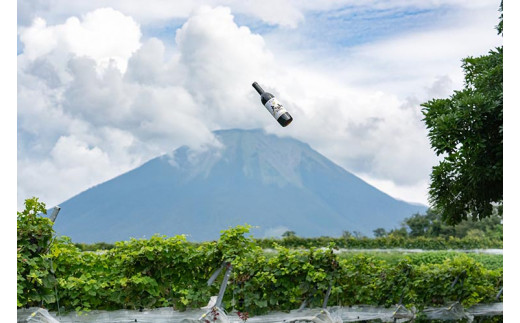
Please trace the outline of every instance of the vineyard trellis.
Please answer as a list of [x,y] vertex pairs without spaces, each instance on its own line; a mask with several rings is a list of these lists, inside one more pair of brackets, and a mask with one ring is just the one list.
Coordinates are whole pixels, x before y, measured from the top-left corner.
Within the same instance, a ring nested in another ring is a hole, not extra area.
[[[465,312],[474,306],[496,303],[502,300],[502,269],[487,269],[473,259],[463,254],[436,264],[413,264],[406,257],[394,266],[366,255],[357,255],[347,259],[339,259],[332,244],[323,249],[294,250],[274,245],[276,253],[266,256],[263,250],[248,234],[249,226],[237,226],[222,232],[220,239],[195,245],[188,242],[184,236],[154,236],[149,239],[133,239],[116,243],[114,248],[101,252],[81,252],[66,236],[53,240],[52,222],[48,218],[36,216],[36,212],[25,212],[18,215],[18,308],[43,307],[58,313],[74,312],[93,313],[97,311],[172,309],[176,314],[200,309],[225,286],[229,292],[221,292],[219,305],[226,312],[240,311],[250,316],[248,321],[254,322],[256,317],[265,317],[271,313],[288,313],[300,307],[302,311],[315,311],[313,315],[319,314],[322,307],[334,314],[348,316],[349,310],[362,306],[384,310],[379,313],[398,312],[405,316],[407,311],[414,313],[415,317],[421,313],[437,313],[441,309],[455,310],[461,307]],[[228,283],[217,286],[210,283],[227,273]],[[38,203],[33,203],[33,208],[41,208]]]

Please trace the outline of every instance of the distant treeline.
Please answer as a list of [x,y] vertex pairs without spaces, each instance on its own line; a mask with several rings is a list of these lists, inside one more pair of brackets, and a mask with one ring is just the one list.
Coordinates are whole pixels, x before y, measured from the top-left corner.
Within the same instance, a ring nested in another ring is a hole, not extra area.
[[[281,238],[273,238],[255,239],[256,244],[264,248],[273,248],[277,245],[292,248],[328,247],[332,242],[337,248],[364,249],[382,249],[395,248],[441,250],[456,249],[468,249],[503,248],[503,230],[501,210],[497,209],[494,215],[479,221],[466,220],[456,225],[448,225],[443,222],[440,215],[430,209],[424,214],[415,214],[405,219],[399,228],[388,231],[383,228],[373,229],[374,237],[368,237],[356,231],[343,231],[342,237],[317,237],[313,238],[299,237],[296,232],[290,231],[285,232]],[[76,247],[83,251],[108,250],[114,248],[114,244],[99,242],[93,244],[75,243]]]
[[415,214],[403,221],[400,228],[387,231],[383,228],[373,229],[374,237],[370,238],[358,232],[344,231],[342,237],[337,238],[329,237],[306,238],[298,237],[296,233],[291,231],[284,232],[282,239],[258,239],[257,243],[265,248],[272,248],[277,244],[287,247],[294,248],[326,247],[331,243],[340,248],[361,249],[379,249],[396,248],[436,250],[463,249],[503,248],[503,230],[501,210],[497,209],[494,215],[479,221],[466,220],[456,225],[448,225],[444,223],[440,215],[430,209],[424,214]]
[[288,248],[317,248],[326,247],[332,244],[337,248],[356,249],[389,249],[396,248],[433,250],[470,249],[502,249],[503,245],[502,240],[489,238],[479,238],[471,237],[459,238],[451,237],[447,238],[439,237],[435,238],[427,237],[402,237],[389,235],[391,236],[372,238],[363,237],[357,238],[353,237],[345,238],[320,237],[314,238],[288,237],[281,239],[258,239],[254,241],[263,248],[274,248],[278,245]]
[[[450,238],[448,237],[461,238],[478,238],[503,239],[502,211],[502,207],[496,207],[493,215],[478,221],[474,221],[470,219],[464,220],[460,223],[456,225],[447,225],[442,219],[441,215],[435,212],[431,209],[427,210],[426,214],[416,214],[404,220],[400,228],[392,230],[387,233],[385,229],[379,228],[373,231],[375,237],[396,236],[405,237]],[[344,232],[344,235],[349,235],[349,232]]]

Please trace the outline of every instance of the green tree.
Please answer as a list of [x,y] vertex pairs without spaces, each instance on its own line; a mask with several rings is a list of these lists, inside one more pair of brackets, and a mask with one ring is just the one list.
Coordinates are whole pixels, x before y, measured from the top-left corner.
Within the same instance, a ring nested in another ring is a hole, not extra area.
[[[456,91],[448,99],[434,99],[422,104],[422,111],[431,145],[437,155],[441,155],[445,158],[438,165],[433,167],[429,192],[430,203],[448,224],[455,224],[469,218],[480,220],[491,215],[495,206],[501,204],[503,199],[503,46],[489,51],[488,55],[464,58],[462,66],[465,76],[465,85],[461,91]],[[497,30],[502,36],[502,15]]]
[[374,235],[377,239],[379,237],[383,237],[387,236],[388,232],[387,234],[386,229],[382,228],[376,228],[378,229],[373,230]]
[[410,229],[409,235],[412,237],[425,236],[427,236],[429,232],[428,232],[431,227],[432,221],[431,216],[426,215],[426,216],[421,215],[417,213],[418,214],[414,214],[412,217],[405,219],[405,223]]
[[451,225],[446,225],[442,220],[441,216],[437,213],[432,210],[433,209],[428,209],[424,215],[417,213],[408,218],[404,220],[403,224],[409,231],[409,236],[414,237],[444,237],[455,236],[455,226]]
[[439,237],[446,238],[451,236],[459,238],[463,238],[467,236],[477,237],[480,232],[487,237],[495,239],[502,239],[503,235],[503,231],[501,211],[496,206],[492,215],[480,221],[475,221],[470,219],[462,221],[455,225],[448,225],[442,220],[442,216],[431,209],[428,209],[425,214],[415,214],[410,217],[405,219],[402,224],[402,229],[409,232],[409,237],[421,237],[434,238]]
[[352,233],[349,231],[348,230],[344,230],[342,233],[342,238],[347,239],[352,238]]
[[408,237],[408,233],[406,227],[402,226],[401,228],[396,229],[392,229],[389,233],[388,235],[392,237]]
[[297,234],[293,231],[287,231],[283,233],[282,236],[284,238],[295,237],[296,235]]
[[356,239],[360,239],[364,237],[365,237],[365,235],[359,231],[353,231],[352,235],[353,233],[353,235]]

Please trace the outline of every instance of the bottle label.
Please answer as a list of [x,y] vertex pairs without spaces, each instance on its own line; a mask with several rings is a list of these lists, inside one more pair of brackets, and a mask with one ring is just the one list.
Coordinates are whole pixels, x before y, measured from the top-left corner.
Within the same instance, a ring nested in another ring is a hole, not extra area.
[[267,109],[273,116],[276,120],[282,115],[287,112],[287,111],[279,101],[275,98],[272,98],[264,104]]

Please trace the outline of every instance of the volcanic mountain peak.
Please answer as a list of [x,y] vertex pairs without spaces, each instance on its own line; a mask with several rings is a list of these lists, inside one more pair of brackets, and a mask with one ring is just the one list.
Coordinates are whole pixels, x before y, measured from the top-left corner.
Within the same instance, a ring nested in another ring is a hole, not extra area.
[[171,153],[153,159],[135,169],[89,189],[60,204],[63,209],[55,226],[57,233],[69,236],[76,242],[86,242],[127,240],[131,237],[148,237],[156,233],[168,235],[188,234],[191,240],[199,241],[218,238],[220,230],[246,223],[260,227],[252,233],[260,237],[284,230],[291,230],[302,236],[340,236],[343,230],[356,231],[369,235],[377,228],[391,229],[399,226],[401,221],[415,213],[425,211],[426,207],[397,200],[371,186],[312,149],[309,145],[295,139],[268,134],[261,130],[233,130],[215,131],[216,144],[195,149],[184,146]]

